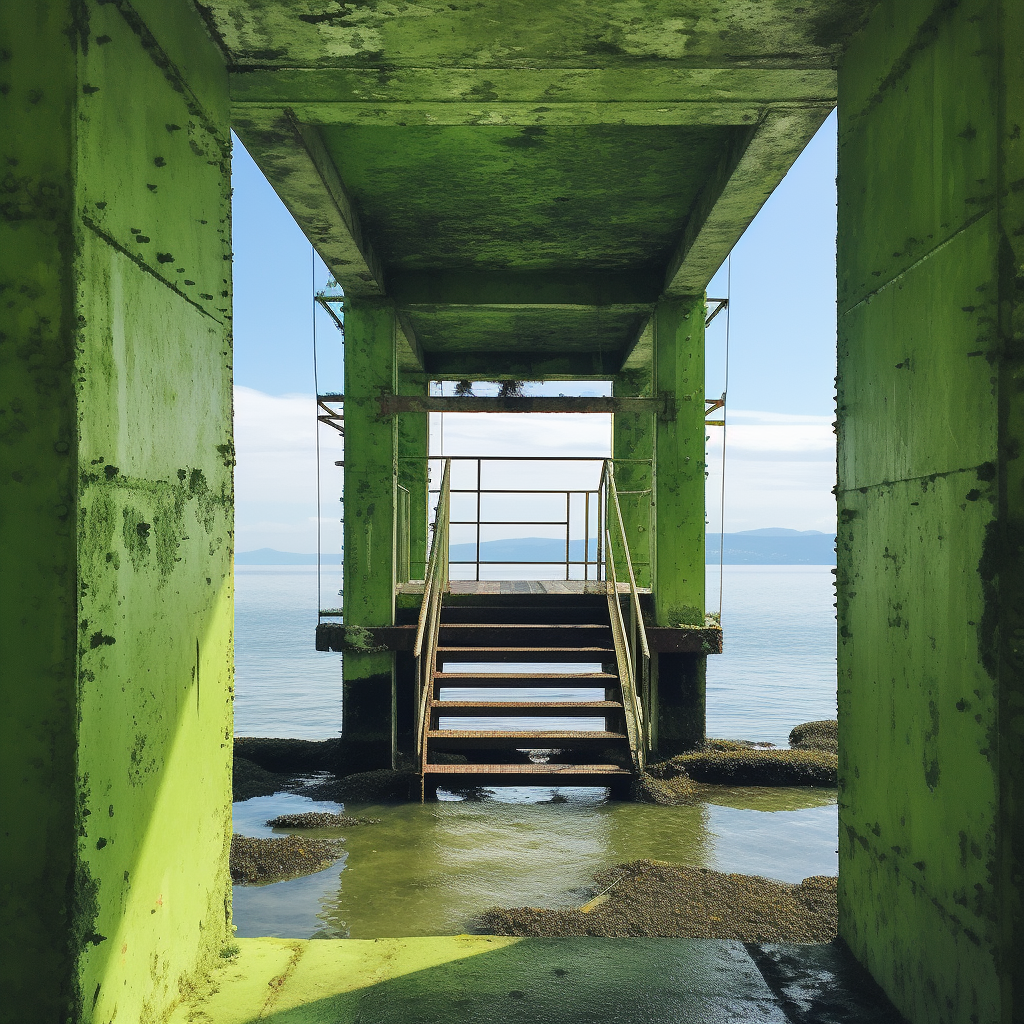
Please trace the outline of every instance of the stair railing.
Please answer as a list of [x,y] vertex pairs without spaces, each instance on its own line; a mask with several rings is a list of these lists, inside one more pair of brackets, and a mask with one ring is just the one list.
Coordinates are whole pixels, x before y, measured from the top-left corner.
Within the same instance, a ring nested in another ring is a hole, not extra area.
[[[645,703],[650,701],[650,654],[637,585],[614,477],[613,460],[605,460],[601,483],[606,495],[605,573],[612,630],[624,697],[627,705],[627,728],[636,768],[644,768],[650,744],[650,718],[645,712]],[[629,593],[629,621],[627,626],[618,592],[619,571],[616,562],[616,547],[621,551]]]
[[423,760],[426,756],[425,734],[430,725],[428,710],[434,683],[442,601],[449,584],[450,460],[445,460],[443,474],[433,528],[433,536],[418,621],[414,650],[418,688],[416,695],[416,721],[417,753]]

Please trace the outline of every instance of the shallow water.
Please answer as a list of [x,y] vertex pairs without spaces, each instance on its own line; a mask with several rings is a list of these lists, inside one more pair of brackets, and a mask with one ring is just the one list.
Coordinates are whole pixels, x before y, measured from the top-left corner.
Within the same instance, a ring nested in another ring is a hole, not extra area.
[[[380,824],[308,832],[312,836],[345,836],[345,860],[315,875],[262,887],[234,887],[234,918],[239,936],[346,937],[359,938],[463,933],[472,930],[480,914],[493,906],[580,906],[592,896],[595,872],[638,857],[761,875],[795,883],[812,874],[837,873],[835,791],[779,788],[770,792],[723,788],[712,797],[716,802],[689,807],[661,807],[604,800],[602,790],[562,790],[567,802],[550,803],[552,791],[506,790],[498,798],[481,801],[443,800],[434,804],[393,806],[345,805],[346,813],[381,818]],[[310,810],[337,810],[342,806],[280,793],[235,805],[235,830],[253,836],[281,835],[264,824],[275,815]]]
[[[560,790],[566,802],[550,802],[555,790],[496,790],[494,798],[479,802],[447,800],[425,806],[375,807],[348,804],[346,813],[380,817],[382,823],[310,835],[344,835],[346,854],[336,865],[314,875],[267,886],[234,888],[234,919],[239,936],[326,937],[374,937],[461,933],[472,929],[480,914],[493,906],[578,906],[591,897],[593,874],[622,861],[645,858],[798,881],[811,875],[837,873],[837,811],[834,791],[791,789],[757,790],[719,788],[704,805],[674,808],[605,801],[605,790]],[[790,728],[801,721],[835,717],[836,687],[833,577],[827,566],[725,566],[723,612],[725,654],[708,660],[708,734],[785,744]],[[308,566],[239,566],[236,570],[236,735],[324,738],[338,734],[341,715],[340,656],[315,652],[316,569]],[[315,810],[339,811],[343,806],[280,793],[234,805],[234,830],[253,837],[276,834],[264,822],[279,814]],[[718,569],[708,566],[708,606],[717,605]],[[338,587],[337,573],[324,573],[324,603]],[[501,699],[504,691],[489,689],[473,693],[483,699]],[[539,700],[571,696],[540,689]]]

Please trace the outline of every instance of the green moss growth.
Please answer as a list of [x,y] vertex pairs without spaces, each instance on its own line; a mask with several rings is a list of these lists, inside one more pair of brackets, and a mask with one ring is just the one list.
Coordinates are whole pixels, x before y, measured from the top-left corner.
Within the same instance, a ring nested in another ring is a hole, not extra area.
[[835,787],[837,783],[838,759],[835,754],[819,750],[788,750],[741,747],[737,749],[708,749],[680,755],[659,764],[651,765],[647,771],[658,780],[670,780],[685,776],[694,782],[727,785],[788,786],[812,786]]
[[317,741],[300,739],[251,737],[236,737],[234,741],[234,751],[236,758],[241,757],[269,772],[282,773],[294,773],[324,771],[337,771],[340,763],[342,742],[340,738]]
[[289,789],[294,788],[297,783],[295,776],[270,772],[245,758],[235,756],[233,764],[232,787],[232,798],[234,802],[242,802],[258,796],[266,796]]
[[838,720],[824,720],[805,723],[796,726],[789,734],[789,744],[794,749],[826,751],[838,754]]
[[492,910],[483,917],[481,930],[491,935],[520,936],[680,937],[765,942],[827,943],[835,940],[837,929],[837,878],[817,875],[795,885],[750,875],[726,874],[707,869],[672,865],[646,859],[620,865],[595,877],[595,889],[601,894],[582,909],[554,910],[527,907]]
[[278,816],[266,822],[267,826],[274,828],[291,829],[334,829],[369,824],[379,823],[381,819],[360,817],[322,812],[308,812],[302,813]]
[[290,836],[279,838],[253,838],[234,834],[231,841],[230,870],[232,880],[237,884],[263,884],[317,872],[330,865],[340,857],[342,852],[340,839],[327,840]]

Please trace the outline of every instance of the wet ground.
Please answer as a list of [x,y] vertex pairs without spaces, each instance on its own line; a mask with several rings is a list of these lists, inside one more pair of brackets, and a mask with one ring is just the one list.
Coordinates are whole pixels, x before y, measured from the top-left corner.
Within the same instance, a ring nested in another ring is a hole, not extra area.
[[316,874],[263,886],[235,886],[233,916],[238,936],[365,938],[462,934],[474,930],[484,912],[495,907],[534,906],[552,908],[578,908],[595,894],[594,875],[617,864],[642,859],[762,876],[790,882],[837,873],[837,814],[835,790],[714,788],[705,803],[682,808],[607,801],[603,790],[499,790],[483,802],[450,799],[424,805],[379,806],[318,802],[288,793],[235,804],[234,831],[249,836],[287,835],[287,831],[268,828],[264,822],[279,815],[315,811],[337,812],[380,819],[379,823],[305,832],[310,838],[346,838],[342,860]]
[[760,945],[723,940],[575,938],[550,939],[462,936],[339,942],[272,939],[241,940],[204,991],[195,993],[172,1015],[171,1024],[254,1024],[255,1020],[277,1024],[443,1024],[665,1024],[670,1021],[697,1024],[899,1024],[899,1019],[871,980],[840,945]]

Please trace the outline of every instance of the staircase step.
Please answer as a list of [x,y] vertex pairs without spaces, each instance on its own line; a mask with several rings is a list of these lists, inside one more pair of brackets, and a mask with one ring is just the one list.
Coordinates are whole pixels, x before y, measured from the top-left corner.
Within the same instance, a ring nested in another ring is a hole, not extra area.
[[506,716],[527,717],[597,717],[623,711],[623,704],[617,701],[591,700],[569,701],[490,701],[434,700],[430,706],[436,713],[448,717],[470,716],[477,717],[502,717]]
[[563,623],[490,623],[440,624],[439,642],[440,646],[493,647],[505,648],[518,647],[538,647],[549,646],[558,647],[599,646],[609,649],[613,648],[611,628],[608,624],[592,623],[581,624]]
[[629,741],[625,733],[590,730],[470,730],[434,729],[427,731],[428,750],[487,749],[507,748],[520,749],[542,749],[549,748],[572,749],[583,746],[605,746]]
[[505,662],[564,662],[587,663],[611,661],[614,657],[613,647],[596,646],[550,647],[512,647],[438,646],[437,653],[442,662],[471,662],[478,663]]
[[479,673],[437,672],[434,677],[438,685],[445,688],[530,688],[610,688],[619,686],[618,675],[610,673]]
[[590,604],[569,605],[540,603],[502,605],[498,604],[476,604],[468,606],[444,605],[442,609],[442,625],[473,623],[489,624],[498,623],[544,624],[549,623],[580,624],[602,623],[608,626],[608,610],[606,601],[603,597]]
[[632,772],[612,764],[580,764],[576,765],[550,764],[473,764],[435,765],[427,764],[424,770],[424,781],[431,785],[445,786],[445,782],[462,787],[470,785],[489,786],[599,786],[611,784],[622,785],[630,779]]

